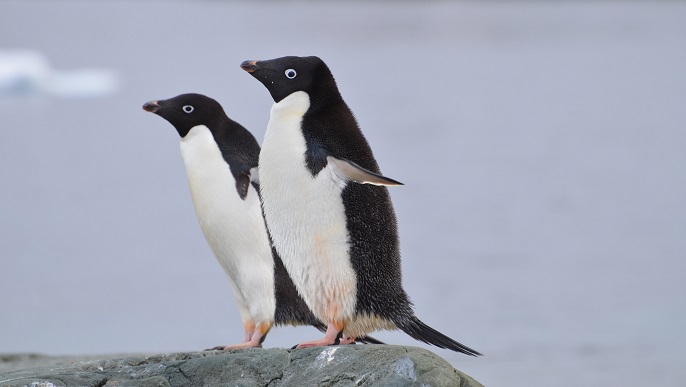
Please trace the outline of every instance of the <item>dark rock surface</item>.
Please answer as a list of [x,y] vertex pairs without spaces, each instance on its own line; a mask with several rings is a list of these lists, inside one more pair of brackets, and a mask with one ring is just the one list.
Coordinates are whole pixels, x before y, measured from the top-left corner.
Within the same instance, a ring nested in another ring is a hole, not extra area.
[[482,385],[455,369],[446,361],[429,351],[414,347],[379,345],[357,345],[324,347],[293,350],[279,349],[251,349],[220,352],[216,351],[145,355],[132,355],[89,357],[56,357],[24,354],[14,355],[0,355],[0,386],[23,386],[42,387],[65,386],[195,386],[227,385],[245,387],[252,386],[447,386],[474,387]]

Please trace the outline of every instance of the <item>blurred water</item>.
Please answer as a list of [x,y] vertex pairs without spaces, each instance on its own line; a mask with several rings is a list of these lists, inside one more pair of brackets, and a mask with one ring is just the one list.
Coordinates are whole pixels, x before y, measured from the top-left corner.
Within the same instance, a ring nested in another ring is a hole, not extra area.
[[[431,349],[486,385],[568,386],[589,385],[683,385],[686,341],[685,264],[686,242],[686,119],[686,3],[612,2],[363,3],[88,2],[34,2],[4,1],[0,3],[0,49],[27,48],[43,52],[55,68],[98,67],[113,69],[123,77],[120,93],[104,98],[70,99],[39,96],[0,97],[0,352],[79,354],[194,350],[239,341],[243,332],[228,282],[205,244],[195,218],[173,127],[141,109],[143,102],[187,92],[202,92],[219,100],[230,114],[261,139],[271,103],[268,93],[237,66],[244,60],[291,55],[318,55],[328,62],[386,174],[407,184],[391,190],[400,223],[405,285],[423,321],[487,355],[477,360],[435,348]],[[312,328],[280,328],[269,334],[266,347],[288,346],[320,335]],[[422,346],[400,332],[374,335],[390,343]]]

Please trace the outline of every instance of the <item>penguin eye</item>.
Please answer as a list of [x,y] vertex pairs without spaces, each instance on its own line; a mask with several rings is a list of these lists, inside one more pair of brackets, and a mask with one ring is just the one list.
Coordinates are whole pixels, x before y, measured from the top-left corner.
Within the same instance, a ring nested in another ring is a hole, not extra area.
[[186,105],[182,107],[182,110],[186,113],[190,113],[194,111],[194,107],[190,105]]
[[286,77],[289,79],[294,79],[297,75],[296,71],[293,69],[287,69],[285,72]]

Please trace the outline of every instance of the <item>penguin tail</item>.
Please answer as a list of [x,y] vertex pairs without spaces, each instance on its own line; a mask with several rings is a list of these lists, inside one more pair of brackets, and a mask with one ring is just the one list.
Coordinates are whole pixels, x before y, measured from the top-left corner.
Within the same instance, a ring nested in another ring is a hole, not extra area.
[[472,356],[483,356],[479,352],[464,345],[448,337],[427,325],[413,315],[410,319],[404,319],[402,324],[396,324],[399,328],[413,338],[428,344]]

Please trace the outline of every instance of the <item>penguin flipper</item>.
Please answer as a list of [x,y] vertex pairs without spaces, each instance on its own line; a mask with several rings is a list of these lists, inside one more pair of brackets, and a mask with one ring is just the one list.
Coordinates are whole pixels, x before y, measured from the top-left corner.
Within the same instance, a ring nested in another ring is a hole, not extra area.
[[408,319],[404,319],[402,324],[396,324],[399,328],[410,336],[422,342],[442,348],[451,350],[456,352],[460,352],[472,356],[482,356],[482,354],[477,351],[466,346],[446,336],[425,324],[415,316]]
[[238,194],[241,199],[245,199],[245,196],[246,198],[248,192],[248,188],[250,184],[250,175],[248,174],[242,173],[237,176],[236,177],[236,187]]
[[251,166],[247,164],[239,164],[235,163],[230,165],[230,169],[233,176],[235,180],[235,184],[237,192],[239,196],[244,201],[248,192],[249,187],[253,179],[252,174],[252,170],[258,167],[251,168]]
[[362,184],[371,184],[381,186],[393,186],[402,185],[404,184],[393,179],[388,178],[376,173],[370,171],[349,160],[341,159],[330,155],[326,157],[328,163],[331,167],[332,172],[341,179]]
[[258,167],[247,164],[237,164],[235,163],[230,165],[231,172],[235,179],[235,183],[238,194],[241,199],[245,200],[250,185],[254,183],[256,190],[259,185]]

